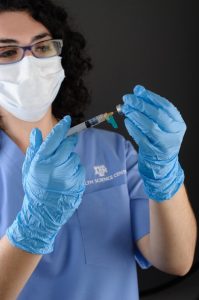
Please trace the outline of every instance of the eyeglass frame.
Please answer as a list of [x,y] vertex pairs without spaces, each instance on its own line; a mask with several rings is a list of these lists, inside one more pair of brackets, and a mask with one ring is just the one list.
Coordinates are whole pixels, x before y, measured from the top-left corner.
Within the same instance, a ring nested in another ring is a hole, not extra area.
[[19,48],[23,50],[23,55],[21,59],[17,61],[9,63],[3,63],[5,64],[0,63],[0,65],[8,65],[17,63],[21,61],[25,56],[25,54],[26,50],[30,50],[30,51],[34,57],[38,58],[39,59],[44,59],[52,57],[53,57],[57,56],[55,55],[48,57],[37,57],[32,51],[32,47],[40,43],[50,41],[59,41],[61,44],[61,51],[63,47],[63,40],[61,39],[48,39],[50,40],[46,40],[38,42],[37,43],[25,46],[18,46],[12,45],[8,45],[1,47],[0,45],[0,50],[1,48],[12,47]]

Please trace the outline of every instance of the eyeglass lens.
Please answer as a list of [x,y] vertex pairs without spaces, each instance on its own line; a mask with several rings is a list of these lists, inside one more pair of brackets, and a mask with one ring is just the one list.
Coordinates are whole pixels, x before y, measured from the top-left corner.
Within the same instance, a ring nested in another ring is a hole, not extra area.
[[[46,41],[43,41],[36,44],[32,45],[31,50],[32,53],[35,57],[40,58],[46,58],[56,56],[61,54],[62,46],[62,44],[60,40],[50,40]],[[0,64],[7,64],[16,62],[21,60],[24,54],[24,50],[22,47],[14,46],[7,46],[3,47],[0,47]]]

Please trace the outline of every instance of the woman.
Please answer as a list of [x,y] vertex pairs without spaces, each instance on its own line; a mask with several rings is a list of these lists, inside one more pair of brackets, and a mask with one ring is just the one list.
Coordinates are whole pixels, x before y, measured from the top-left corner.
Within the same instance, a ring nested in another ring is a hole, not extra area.
[[122,110],[125,116],[125,124],[129,133],[139,145],[139,153],[138,157],[131,144],[118,134],[95,129],[85,130],[76,136],[66,137],[72,121],[73,126],[83,120],[85,107],[89,102],[89,94],[82,79],[85,72],[91,69],[91,62],[84,52],[85,41],[81,34],[71,30],[65,10],[46,0],[16,0],[4,1],[0,0],[0,114],[1,120],[0,143],[0,189],[1,193],[0,208],[0,299],[52,299],[95,300],[138,299],[137,279],[135,258],[143,269],[153,265],[163,271],[178,275],[185,275],[192,265],[196,236],[196,222],[183,184],[184,173],[178,161],[178,154],[186,126],[176,108],[165,99],[139,86],[134,89],[134,93],[124,96]]

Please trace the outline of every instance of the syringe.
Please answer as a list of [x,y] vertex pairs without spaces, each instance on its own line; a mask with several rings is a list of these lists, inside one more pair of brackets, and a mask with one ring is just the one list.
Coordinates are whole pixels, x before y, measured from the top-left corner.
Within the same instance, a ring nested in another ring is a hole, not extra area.
[[[114,114],[114,112],[109,112],[111,113],[106,113],[98,115],[88,120],[77,125],[73,127],[68,130],[67,136],[74,135],[72,134],[78,133],[87,128],[89,128],[97,125],[105,121],[110,121],[111,118]],[[116,108],[117,111],[120,115],[121,110],[121,106],[119,105],[117,105]],[[114,127],[114,118],[111,123]]]

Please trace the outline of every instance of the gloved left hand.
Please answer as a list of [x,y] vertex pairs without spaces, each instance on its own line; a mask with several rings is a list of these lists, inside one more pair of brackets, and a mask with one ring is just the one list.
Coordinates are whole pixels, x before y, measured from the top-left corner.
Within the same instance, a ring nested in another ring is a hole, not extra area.
[[126,117],[125,121],[125,125],[129,133],[135,140],[139,147],[138,164],[140,174],[144,182],[145,190],[149,197],[159,202],[171,198],[178,190],[184,180],[184,173],[178,161],[178,155],[183,137],[186,130],[186,126],[178,110],[166,99],[146,89],[142,86],[139,85],[134,88],[134,94],[128,94],[123,97],[124,104],[122,107],[122,111]]
[[44,141],[42,139],[42,132],[38,129],[33,129],[30,136],[30,145],[27,150],[25,159],[22,170],[22,181],[25,194],[21,209],[13,222],[6,232],[8,238],[13,245],[28,252],[38,254],[46,254],[52,252],[54,248],[55,239],[60,229],[71,217],[80,205],[85,187],[85,171],[83,166],[81,165],[79,156],[74,152],[77,142],[77,135],[66,136],[71,124],[71,118],[67,115],[54,127]]

